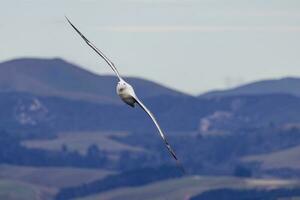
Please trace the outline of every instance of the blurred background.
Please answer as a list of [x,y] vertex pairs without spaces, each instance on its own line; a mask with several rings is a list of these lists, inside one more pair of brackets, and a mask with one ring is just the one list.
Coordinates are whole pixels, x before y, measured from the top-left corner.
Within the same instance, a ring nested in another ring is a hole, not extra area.
[[[0,0],[0,169],[0,199],[15,200],[66,200],[70,199],[93,200],[177,200],[247,199],[266,200],[300,199],[300,60],[297,54],[300,50],[300,2],[296,0],[274,0],[264,1],[230,0],[226,1],[206,0],[54,0]],[[115,92],[117,79],[104,61],[90,49],[66,22],[65,15],[100,49],[114,62],[120,72],[134,87],[138,95],[154,113],[187,171],[186,175],[181,174],[164,146],[152,122],[140,108],[133,109],[122,102]]]

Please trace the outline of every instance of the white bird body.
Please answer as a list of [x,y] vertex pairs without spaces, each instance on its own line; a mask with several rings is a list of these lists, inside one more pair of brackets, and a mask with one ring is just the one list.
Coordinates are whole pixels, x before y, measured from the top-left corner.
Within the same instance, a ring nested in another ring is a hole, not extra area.
[[125,103],[133,107],[134,107],[135,103],[137,103],[147,114],[152,120],[158,130],[160,135],[164,142],[168,150],[173,157],[177,162],[177,163],[183,172],[185,172],[184,171],[183,167],[179,164],[179,161],[175,153],[172,149],[167,140],[164,134],[154,116],[146,106],[139,99],[135,93],[135,92],[132,86],[123,79],[120,75],[117,69],[113,63],[94,45],[73,25],[67,17],[66,18],[69,23],[74,29],[84,40],[96,53],[102,57],[115,73],[119,80],[116,87],[116,92]]
[[116,91],[117,93],[124,102],[129,105],[133,107],[136,102],[136,97],[135,92],[133,88],[130,84],[123,80],[122,80],[117,83]]

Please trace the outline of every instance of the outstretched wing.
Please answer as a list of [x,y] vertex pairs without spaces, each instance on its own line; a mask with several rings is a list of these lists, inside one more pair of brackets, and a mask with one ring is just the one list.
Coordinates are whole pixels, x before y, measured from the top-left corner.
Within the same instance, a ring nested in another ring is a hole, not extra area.
[[94,45],[75,27],[67,17],[66,18],[69,23],[74,29],[83,39],[96,53],[102,57],[115,73],[120,80],[122,80],[122,79],[114,64]]
[[181,169],[184,173],[185,172],[184,169],[180,163],[178,159],[178,158],[168,142],[165,135],[164,134],[161,129],[153,114],[150,111],[137,97],[134,97],[136,101],[139,105],[148,115],[152,120],[156,126],[158,130],[160,135],[164,142],[169,152],[173,157],[176,161],[178,165]]

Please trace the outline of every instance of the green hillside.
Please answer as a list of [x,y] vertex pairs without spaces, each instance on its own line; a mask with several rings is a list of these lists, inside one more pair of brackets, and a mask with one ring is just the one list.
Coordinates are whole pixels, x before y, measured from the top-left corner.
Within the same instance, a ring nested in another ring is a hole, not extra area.
[[28,140],[22,141],[23,145],[29,148],[33,148],[49,150],[61,150],[64,144],[69,150],[73,151],[77,151],[82,154],[86,154],[88,148],[92,145],[97,145],[99,149],[104,150],[109,153],[112,154],[122,151],[144,151],[143,149],[125,144],[112,139],[109,137],[116,136],[122,136],[122,135],[126,136],[126,133],[118,132],[105,133],[103,132],[66,132],[58,134],[58,138],[49,140]]
[[47,188],[26,183],[18,181],[8,180],[4,179],[0,179],[0,199],[7,200],[39,200],[43,199],[44,200],[51,200],[55,192],[55,190],[51,190]]
[[272,169],[287,168],[299,170],[300,168],[300,161],[299,157],[300,153],[300,146],[295,146],[297,147],[294,147],[279,151],[265,154],[249,156],[242,158],[243,163],[244,162],[257,162],[261,163],[262,170],[263,169]]
[[103,178],[108,175],[112,174],[113,172],[105,170],[92,169],[88,169],[64,167],[30,167],[22,166],[4,165],[0,165],[0,178],[3,179],[18,181],[21,181],[28,184],[37,185],[54,189],[64,187],[73,186],[89,182]]
[[142,200],[184,200],[201,193],[205,191],[221,188],[245,189],[252,188],[280,188],[296,186],[300,184],[300,183],[292,181],[283,180],[275,179],[245,179],[230,177],[213,177],[195,176],[185,178],[163,181],[141,187],[127,188],[118,189],[110,191],[96,195],[89,196],[85,198],[80,198],[76,200]]
[[[116,76],[100,76],[92,73],[76,65],[65,61],[61,59],[46,59],[25,58],[21,59],[16,59],[0,63],[0,91],[12,91],[27,92],[32,94],[50,96],[57,96],[69,99],[85,100],[94,102],[111,103],[121,103],[116,94],[115,91],[117,80]],[[146,81],[138,78],[128,78],[129,82],[136,86],[136,90],[144,97],[149,97],[163,95],[182,95],[184,94],[176,91],[150,81]]]

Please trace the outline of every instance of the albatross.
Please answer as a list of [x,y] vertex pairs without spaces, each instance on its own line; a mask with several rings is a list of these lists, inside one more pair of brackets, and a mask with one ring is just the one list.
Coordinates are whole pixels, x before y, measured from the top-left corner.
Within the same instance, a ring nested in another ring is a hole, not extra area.
[[153,114],[150,111],[142,102],[137,96],[132,86],[123,79],[112,61],[111,61],[91,42],[76,28],[70,20],[66,17],[66,19],[68,22],[72,27],[81,37],[86,43],[89,46],[100,56],[101,56],[110,67],[113,71],[119,80],[116,87],[116,91],[120,98],[127,104],[132,107],[134,107],[136,103],[137,104],[142,108],[152,120],[158,130],[159,134],[163,140],[165,144],[167,149],[174,159],[176,160],[177,164],[184,173],[184,170],[178,159],[178,158],[168,142],[167,139],[162,130]]

